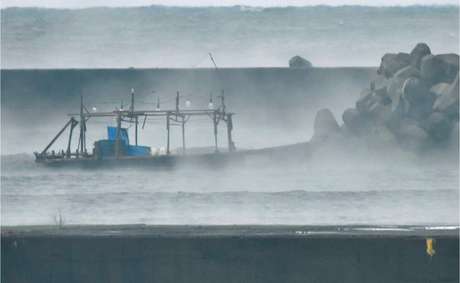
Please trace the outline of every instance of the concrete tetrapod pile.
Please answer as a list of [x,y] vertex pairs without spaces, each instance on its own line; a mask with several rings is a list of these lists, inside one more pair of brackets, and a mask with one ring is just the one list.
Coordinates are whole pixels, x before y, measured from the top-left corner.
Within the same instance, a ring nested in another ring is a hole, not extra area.
[[445,54],[433,55],[428,45],[424,43],[418,43],[410,53],[385,54],[382,58],[375,79],[370,82],[369,88],[364,89],[355,103],[355,107],[345,110],[342,116],[343,125],[338,127],[331,111],[327,109],[322,109],[317,113],[314,126],[315,132],[311,142],[315,144],[333,143],[346,143],[351,140],[365,143],[367,147],[391,146],[414,152],[423,152],[429,149],[442,149],[458,151],[459,107],[459,56],[455,54]]

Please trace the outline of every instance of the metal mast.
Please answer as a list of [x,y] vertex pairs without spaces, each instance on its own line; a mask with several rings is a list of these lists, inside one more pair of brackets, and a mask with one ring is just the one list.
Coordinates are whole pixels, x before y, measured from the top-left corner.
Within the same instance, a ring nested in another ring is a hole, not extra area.
[[80,104],[80,152],[82,155],[86,154],[86,139],[85,135],[86,129],[86,122],[85,118],[84,113],[83,95],[81,95]]
[[135,108],[134,104],[135,100],[134,98],[135,94],[135,91],[133,87],[131,90],[131,105],[130,109],[131,113],[131,116],[134,116],[135,122],[135,144],[137,147],[138,143],[138,116],[136,115],[134,115]]

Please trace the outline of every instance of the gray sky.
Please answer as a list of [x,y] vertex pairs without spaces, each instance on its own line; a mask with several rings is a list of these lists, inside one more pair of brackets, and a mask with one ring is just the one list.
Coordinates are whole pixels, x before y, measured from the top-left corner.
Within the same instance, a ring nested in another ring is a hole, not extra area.
[[317,5],[364,5],[373,6],[414,5],[430,5],[435,4],[439,5],[448,4],[458,5],[458,0],[282,0],[220,0],[222,1],[214,0],[132,0],[128,1],[116,0],[0,0],[2,7],[29,7],[33,6],[38,7],[63,8],[79,8],[99,6],[109,6],[113,7],[120,6],[136,6],[159,5],[182,6],[229,6],[236,5],[259,6],[271,7],[276,6],[294,6]]

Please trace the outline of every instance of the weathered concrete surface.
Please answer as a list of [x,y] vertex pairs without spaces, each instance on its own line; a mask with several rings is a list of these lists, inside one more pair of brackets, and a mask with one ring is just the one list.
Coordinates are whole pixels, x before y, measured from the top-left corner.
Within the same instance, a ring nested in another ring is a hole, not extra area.
[[[2,234],[2,282],[355,282],[459,282],[459,256],[458,229],[448,230],[429,230],[419,227],[376,228],[360,227],[237,226],[133,226],[129,227],[109,226],[95,227],[28,227],[4,228]],[[427,253],[427,239],[434,239],[435,254],[431,257]]]
[[[108,103],[107,106],[114,107],[123,99],[128,103],[131,88],[135,88],[139,107],[143,106],[142,101],[154,103],[157,96],[174,98],[177,90],[184,95],[191,95],[194,104],[201,103],[206,106],[209,99],[209,93],[213,92],[215,101],[223,88],[228,103],[235,111],[248,108],[252,110],[269,109],[290,109],[296,106],[301,108],[324,99],[345,101],[355,96],[348,96],[357,92],[368,85],[375,72],[375,68],[353,67],[343,68],[315,68],[303,69],[281,68],[241,68],[203,69],[88,69],[38,70],[1,70],[2,118],[17,119],[13,112],[19,109],[26,113],[39,113],[46,116],[45,109],[51,109],[55,112],[75,110],[75,105],[79,105],[80,95],[84,95],[86,103]],[[168,104],[163,99],[162,107]]]

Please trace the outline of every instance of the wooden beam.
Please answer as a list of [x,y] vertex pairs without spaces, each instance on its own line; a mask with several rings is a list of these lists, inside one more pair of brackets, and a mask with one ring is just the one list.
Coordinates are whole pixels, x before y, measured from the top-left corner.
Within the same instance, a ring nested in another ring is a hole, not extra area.
[[46,153],[47,151],[61,135],[71,123],[73,123],[74,118],[72,117],[65,125],[56,135],[51,141],[44,149],[40,154],[41,155],[47,154]]
[[[115,117],[120,114],[124,117],[147,116],[165,117],[168,113],[177,112],[171,109],[172,110],[162,110],[158,111],[154,110],[140,110],[132,112],[125,110],[122,111],[118,110],[111,112],[99,112],[83,113],[83,116],[87,118],[94,117]],[[178,115],[197,116],[209,116],[213,114],[217,110],[201,109],[191,109],[187,110],[179,110]],[[80,113],[71,113],[67,116],[76,116],[80,115]]]
[[118,160],[122,155],[121,148],[121,115],[118,115],[117,120],[117,128],[115,144],[115,155]]
[[230,113],[226,115],[227,134],[228,142],[228,150],[229,152],[233,152],[235,149],[235,147],[232,138],[232,131],[233,129],[232,114]]
[[185,137],[185,117],[183,114],[182,119],[182,124],[181,122],[182,130],[182,145],[183,152],[184,156],[186,152]]
[[218,130],[217,125],[218,127],[217,115],[217,111],[214,111],[213,116],[213,122],[214,134],[215,148],[215,152],[218,152],[218,137],[217,139],[218,134]]
[[70,129],[68,143],[66,153],[66,157],[69,158],[71,157],[71,144],[73,132],[73,130],[78,123],[77,121],[72,118],[70,119],[74,121],[71,122],[71,127]]
[[135,119],[135,144],[137,147],[138,143],[138,116],[136,116]]
[[167,112],[166,121],[167,137],[167,147],[166,154],[169,155],[170,153],[170,112]]
[[84,143],[85,137],[84,139],[85,123],[85,117],[83,111],[84,106],[83,105],[83,97],[81,94],[80,107],[80,138],[79,136],[80,142],[80,153],[83,154],[84,150]]

